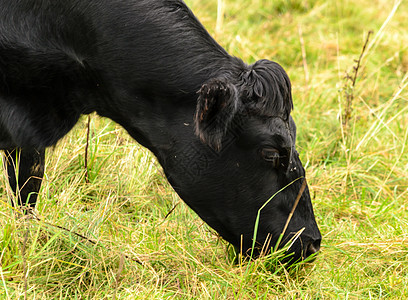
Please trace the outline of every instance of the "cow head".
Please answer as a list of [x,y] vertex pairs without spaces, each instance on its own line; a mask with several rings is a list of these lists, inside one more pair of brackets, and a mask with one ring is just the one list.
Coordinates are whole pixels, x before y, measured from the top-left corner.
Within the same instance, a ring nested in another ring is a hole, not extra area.
[[306,257],[318,251],[320,246],[321,236],[315,220],[308,188],[304,188],[296,208],[285,231],[284,228],[305,179],[305,172],[295,147],[296,133],[296,126],[290,114],[292,107],[291,86],[287,73],[276,63],[262,59],[249,67],[234,78],[221,76],[207,81],[198,92],[198,100],[195,115],[195,133],[199,140],[185,144],[184,153],[178,153],[180,159],[177,163],[184,171],[170,172],[169,181],[187,204],[193,209],[226,240],[245,252],[252,248],[256,219],[258,224],[254,251],[259,251],[267,242],[270,247],[275,247],[279,237],[283,232],[282,245],[294,238],[289,252],[294,253],[292,261]]

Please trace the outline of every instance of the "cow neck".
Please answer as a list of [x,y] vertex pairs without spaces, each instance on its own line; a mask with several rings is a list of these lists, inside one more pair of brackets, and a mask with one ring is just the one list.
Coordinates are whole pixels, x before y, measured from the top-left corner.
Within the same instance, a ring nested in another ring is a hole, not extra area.
[[156,86],[149,86],[144,88],[132,89],[132,93],[123,95],[123,92],[113,103],[117,104],[119,101],[122,109],[118,112],[118,105],[110,108],[110,111],[102,114],[112,119],[123,126],[135,140],[152,151],[159,158],[164,158],[175,151],[177,147],[184,147],[183,145],[198,140],[194,133],[194,118],[197,102],[197,92],[201,87],[205,83],[212,78],[222,77],[227,78],[232,82],[236,81],[240,73],[246,66],[239,58],[229,57],[213,67],[211,72],[207,70],[206,74],[197,73],[196,78],[185,79],[185,83],[181,82],[176,88],[162,83]]

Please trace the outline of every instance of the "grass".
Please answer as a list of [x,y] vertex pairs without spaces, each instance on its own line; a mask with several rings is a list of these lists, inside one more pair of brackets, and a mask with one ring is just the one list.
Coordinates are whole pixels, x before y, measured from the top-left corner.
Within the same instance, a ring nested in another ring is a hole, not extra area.
[[[269,58],[281,63],[291,77],[295,104],[293,115],[298,127],[297,146],[306,169],[317,221],[323,234],[322,249],[315,262],[290,271],[278,267],[271,273],[269,266],[277,264],[275,256],[265,257],[250,264],[246,262],[233,263],[231,249],[180,200],[163,177],[160,167],[152,155],[132,140],[119,126],[108,120],[92,116],[91,129],[89,173],[90,183],[85,182],[84,151],[86,136],[86,117],[55,148],[48,150],[46,173],[37,208],[41,221],[17,219],[9,203],[4,174],[0,179],[0,299],[23,299],[26,292],[28,299],[369,299],[406,299],[408,295],[408,36],[407,29],[408,3],[388,1],[258,0],[188,0],[189,5],[208,29],[229,52],[249,62],[262,58]],[[350,87],[345,74],[351,74],[370,29],[373,31],[354,87],[351,118],[345,128],[342,123],[346,105],[346,93]],[[61,226],[85,236],[81,237],[52,225]]]

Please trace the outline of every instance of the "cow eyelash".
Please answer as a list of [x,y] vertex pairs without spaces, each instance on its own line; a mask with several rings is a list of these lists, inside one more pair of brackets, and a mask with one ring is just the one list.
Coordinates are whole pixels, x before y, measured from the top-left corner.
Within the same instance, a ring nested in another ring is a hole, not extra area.
[[274,168],[278,168],[279,166],[279,159],[282,157],[277,149],[273,148],[263,148],[261,151],[261,155],[264,160],[268,162],[272,163],[272,164]]

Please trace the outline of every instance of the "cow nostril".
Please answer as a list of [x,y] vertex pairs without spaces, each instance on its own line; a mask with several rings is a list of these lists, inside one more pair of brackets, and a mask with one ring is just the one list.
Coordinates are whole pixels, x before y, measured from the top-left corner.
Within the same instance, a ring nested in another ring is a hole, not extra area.
[[320,250],[321,239],[318,239],[309,244],[306,251],[306,257],[307,257],[316,253]]

